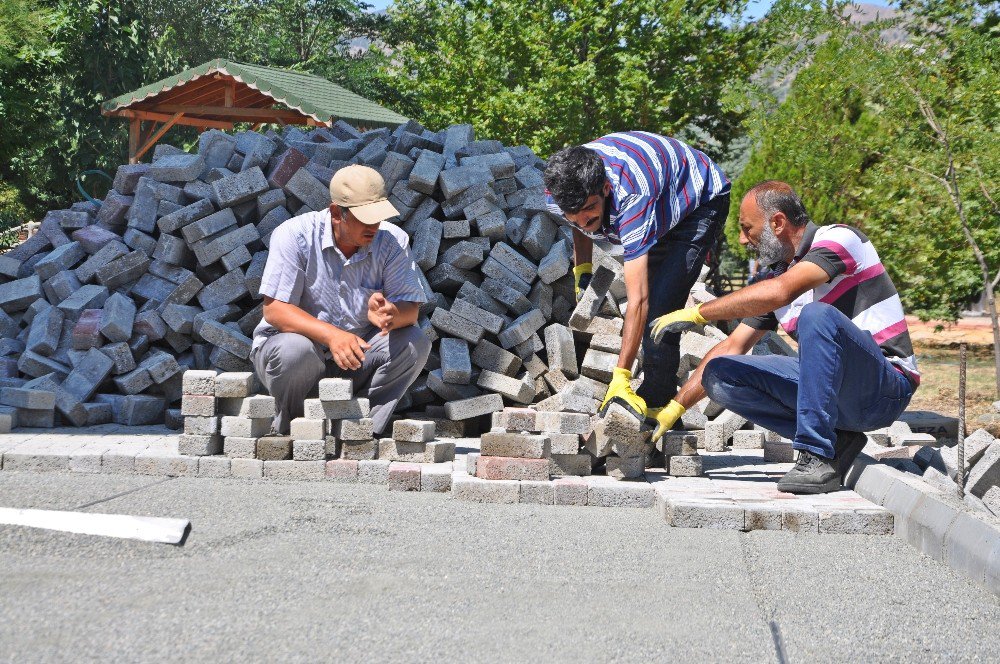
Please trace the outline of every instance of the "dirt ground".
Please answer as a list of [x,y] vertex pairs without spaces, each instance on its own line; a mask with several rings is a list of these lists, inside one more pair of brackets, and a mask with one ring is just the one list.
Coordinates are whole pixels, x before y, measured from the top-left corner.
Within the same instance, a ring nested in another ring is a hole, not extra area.
[[930,321],[925,323],[909,316],[907,319],[922,375],[921,385],[911,402],[910,410],[930,410],[944,414],[958,416],[959,343],[968,343],[966,397],[967,430],[971,431],[977,428],[975,421],[979,416],[993,412],[992,404],[1000,398],[996,393],[995,372],[992,349],[993,337],[989,318],[964,318],[953,324]]

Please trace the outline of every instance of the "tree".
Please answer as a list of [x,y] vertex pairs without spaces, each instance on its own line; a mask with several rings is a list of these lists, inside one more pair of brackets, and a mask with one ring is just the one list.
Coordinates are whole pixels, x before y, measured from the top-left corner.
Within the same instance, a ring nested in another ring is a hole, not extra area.
[[628,2],[541,0],[400,0],[389,10],[393,25],[386,38],[395,49],[389,70],[420,103],[419,119],[432,128],[470,121],[481,135],[529,145],[544,156],[570,143],[580,143],[613,130],[638,129],[677,134],[695,125],[724,146],[739,132],[739,114],[724,110],[718,101],[725,81],[749,76],[756,68],[756,39],[740,22],[746,0],[664,3],[651,0]]
[[[120,123],[101,117],[99,102],[142,84],[146,76],[157,71],[157,56],[151,48],[152,39],[139,18],[139,2],[135,0],[61,0],[40,4],[48,27],[46,57],[36,59],[13,72],[12,95],[20,95],[27,110],[23,114],[12,108],[0,108],[0,126],[22,135],[22,139],[3,143],[10,157],[0,161],[0,176],[15,186],[29,209],[39,211],[51,205],[65,204],[73,197],[76,174],[88,168],[111,168],[124,161],[124,129]],[[3,90],[10,89],[4,80]]]
[[51,36],[57,28],[59,17],[57,13],[22,0],[8,0],[0,5],[0,218],[0,229],[6,230],[23,222],[27,212],[13,180],[12,166],[21,152],[32,149],[41,142],[37,133],[24,129],[45,121],[46,110],[42,104],[37,103],[39,94],[44,93],[44,75],[59,58],[59,50],[50,45]]

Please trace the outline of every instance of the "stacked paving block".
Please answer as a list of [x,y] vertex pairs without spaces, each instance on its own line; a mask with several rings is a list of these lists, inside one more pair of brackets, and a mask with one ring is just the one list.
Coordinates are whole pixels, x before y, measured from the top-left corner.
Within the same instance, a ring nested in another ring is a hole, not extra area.
[[551,439],[549,435],[541,433],[537,417],[541,414],[531,408],[508,408],[499,413],[498,422],[499,426],[481,436],[480,456],[472,458],[476,468],[470,468],[470,475],[486,480],[547,482],[550,478]]
[[377,459],[377,442],[374,437],[369,402],[363,398],[354,398],[352,380],[337,378],[320,379],[317,398],[305,399],[303,417],[292,420],[290,430],[293,446],[299,450],[297,459],[319,460],[339,457],[357,461]]
[[645,422],[641,422],[628,410],[617,403],[611,403],[602,416],[593,418],[592,425],[593,429],[585,441],[586,450],[596,457],[605,459],[607,476],[621,480],[638,479],[643,477],[651,451],[649,442],[652,430]]
[[431,421],[411,419],[400,419],[392,423],[392,438],[383,438],[378,441],[377,459],[393,462],[426,463],[442,463],[455,460],[455,445],[453,441],[441,440],[436,437],[436,425]]
[[178,450],[181,455],[200,456],[224,455],[230,459],[264,459],[273,460],[290,458],[289,445],[280,445],[269,436],[275,414],[275,403],[273,397],[255,393],[260,388],[253,372],[227,372],[219,373],[214,370],[189,370],[183,373],[182,384],[181,411],[183,418],[183,434],[179,437]]

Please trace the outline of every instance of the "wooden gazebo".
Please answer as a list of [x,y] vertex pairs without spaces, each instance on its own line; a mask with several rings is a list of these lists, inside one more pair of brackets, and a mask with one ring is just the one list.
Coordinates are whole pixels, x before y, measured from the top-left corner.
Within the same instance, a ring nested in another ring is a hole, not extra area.
[[340,119],[362,127],[394,127],[407,122],[406,118],[373,102],[315,75],[216,59],[102,103],[102,115],[129,119],[129,163],[135,163],[174,125],[194,126],[203,131],[210,128],[232,129],[235,123],[328,126]]

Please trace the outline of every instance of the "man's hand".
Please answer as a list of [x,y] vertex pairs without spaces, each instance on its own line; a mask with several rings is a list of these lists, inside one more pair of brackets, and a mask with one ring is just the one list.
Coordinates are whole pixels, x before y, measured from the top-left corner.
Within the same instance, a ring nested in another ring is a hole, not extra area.
[[652,439],[654,442],[662,437],[665,433],[671,429],[686,411],[686,408],[675,400],[672,400],[656,414],[656,418],[658,426],[653,435]]
[[650,325],[651,335],[653,343],[660,343],[665,333],[679,333],[693,329],[708,322],[700,313],[701,304],[695,307],[674,311],[655,319]]
[[376,292],[370,297],[368,305],[368,318],[370,322],[381,330],[380,334],[384,336],[388,334],[391,329],[394,329],[397,307],[393,304],[389,302],[381,292]]
[[575,294],[578,302],[591,281],[593,274],[593,264],[588,262],[575,266],[573,270],[575,285]]
[[646,405],[644,399],[636,394],[633,390],[630,383],[632,375],[630,370],[618,367],[613,370],[613,377],[600,409],[602,413],[615,400],[630,410],[637,416],[641,422],[646,418]]
[[349,332],[335,328],[335,330],[327,342],[334,360],[339,367],[344,370],[354,370],[360,368],[365,356],[364,351],[370,348],[370,344],[360,337]]

